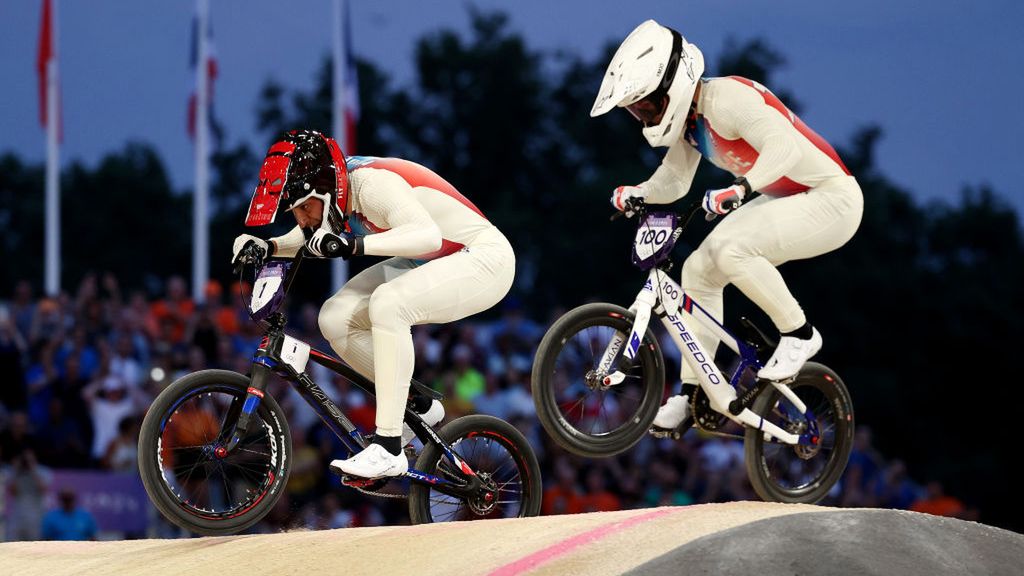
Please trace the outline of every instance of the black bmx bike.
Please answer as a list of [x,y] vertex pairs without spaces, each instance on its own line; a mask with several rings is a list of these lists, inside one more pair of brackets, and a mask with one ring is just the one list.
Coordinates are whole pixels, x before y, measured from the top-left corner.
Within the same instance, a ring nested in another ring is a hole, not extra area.
[[[373,396],[374,384],[338,359],[286,334],[286,316],[279,309],[305,255],[303,250],[293,259],[271,259],[264,263],[254,249],[243,251],[242,261],[256,265],[256,277],[249,305],[249,315],[266,329],[248,374],[213,369],[194,372],[175,381],[159,394],[145,416],[139,439],[139,469],[148,496],[163,516],[178,526],[203,535],[226,535],[240,532],[260,521],[279,499],[288,480],[292,457],[292,442],[284,411],[266,389],[274,374],[294,387],[351,455],[367,447],[369,439],[305,372],[309,360],[321,364]],[[381,491],[391,480],[408,480],[409,513],[413,524],[491,518],[536,516],[540,511],[542,492],[540,471],[534,451],[521,433],[506,421],[487,415],[464,415],[435,432],[409,404],[403,418],[423,444],[414,465],[402,477],[374,479],[342,477],[342,484],[372,495],[387,495]],[[440,398],[440,394],[413,380],[410,394]]]

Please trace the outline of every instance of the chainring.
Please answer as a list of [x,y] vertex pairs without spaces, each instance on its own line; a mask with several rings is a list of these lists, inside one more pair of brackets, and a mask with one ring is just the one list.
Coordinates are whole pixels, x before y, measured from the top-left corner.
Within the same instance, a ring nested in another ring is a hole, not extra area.
[[710,432],[714,432],[718,431],[730,421],[726,416],[719,413],[712,408],[709,398],[702,388],[698,388],[694,394],[691,404],[691,408],[696,425],[701,429]]

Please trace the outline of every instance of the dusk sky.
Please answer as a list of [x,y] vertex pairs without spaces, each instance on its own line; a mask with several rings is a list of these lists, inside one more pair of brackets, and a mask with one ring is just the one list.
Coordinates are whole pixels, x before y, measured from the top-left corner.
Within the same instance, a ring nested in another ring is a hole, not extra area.
[[[1020,173],[1024,119],[1024,39],[1024,3],[1010,0],[983,0],[978,2],[865,0],[856,2],[635,0],[615,2],[529,0],[514,2],[474,2],[482,10],[500,9],[510,14],[512,30],[525,36],[531,49],[562,50],[593,58],[608,40],[620,41],[640,21],[651,17],[682,32],[713,64],[728,39],[765,38],[788,62],[770,87],[791,91],[804,106],[802,117],[811,127],[838,146],[845,146],[858,128],[876,122],[884,131],[877,162],[889,177],[915,192],[920,199],[956,200],[962,185],[988,183],[1024,215],[1024,193]],[[58,0],[64,127],[63,163],[78,160],[90,165],[133,140],[153,144],[167,165],[176,188],[190,187],[193,178],[192,147],[185,131],[190,26],[195,0]],[[332,0],[210,0],[220,73],[214,103],[231,142],[249,141],[258,155],[264,140],[254,138],[255,107],[260,87],[271,77],[291,89],[308,90],[314,83],[314,72],[331,47]],[[0,153],[13,151],[29,162],[43,162],[46,137],[38,122],[35,62],[40,13],[40,0],[10,0],[0,3]],[[467,2],[351,1],[354,52],[389,71],[398,85],[412,81],[414,41],[441,28],[467,30]]]

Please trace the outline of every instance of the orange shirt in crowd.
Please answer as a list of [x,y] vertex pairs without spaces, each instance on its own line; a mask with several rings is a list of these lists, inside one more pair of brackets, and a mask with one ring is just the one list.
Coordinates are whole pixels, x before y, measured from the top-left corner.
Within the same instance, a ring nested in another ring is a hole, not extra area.
[[575,489],[566,489],[558,485],[555,485],[545,491],[543,495],[542,510],[542,515],[567,514],[575,514],[583,511],[582,504],[582,499]]
[[957,517],[964,513],[965,507],[961,501],[951,496],[940,496],[932,498],[917,501],[910,508],[912,511],[947,517]]

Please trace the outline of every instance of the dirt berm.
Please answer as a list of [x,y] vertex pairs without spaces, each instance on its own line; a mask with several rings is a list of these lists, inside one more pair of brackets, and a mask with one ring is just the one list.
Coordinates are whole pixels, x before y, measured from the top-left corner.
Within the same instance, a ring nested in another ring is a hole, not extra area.
[[812,506],[741,502],[550,517],[397,527],[363,528],[210,538],[105,542],[28,542],[0,544],[0,574],[54,576],[66,574],[197,575],[261,574],[428,575],[483,575],[510,576],[520,574],[583,575],[755,574],[762,576],[805,574],[936,576],[940,574],[1024,575],[1024,536],[980,524],[899,511],[834,509]]

